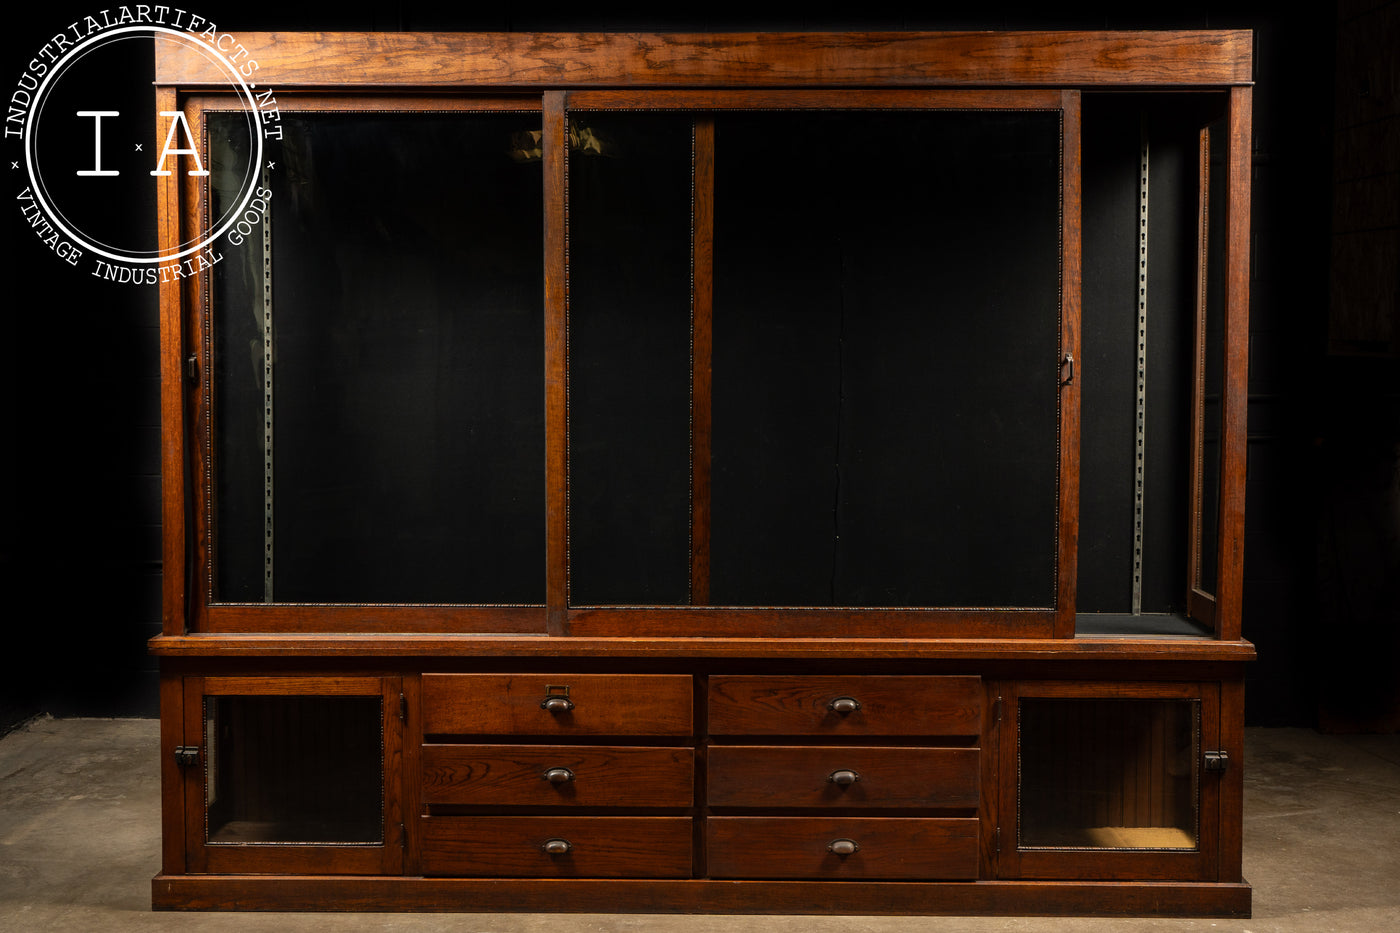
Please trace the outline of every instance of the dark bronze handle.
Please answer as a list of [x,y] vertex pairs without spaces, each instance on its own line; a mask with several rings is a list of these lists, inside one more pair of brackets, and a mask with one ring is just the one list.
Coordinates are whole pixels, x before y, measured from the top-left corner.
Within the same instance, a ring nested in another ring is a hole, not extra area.
[[573,846],[568,840],[560,838],[551,838],[542,843],[541,850],[550,855],[562,855],[567,854],[572,850]]
[[861,710],[861,703],[855,698],[848,696],[842,696],[834,699],[828,705],[829,710],[842,714],[846,714]]
[[543,779],[556,786],[565,784],[574,780],[575,774],[570,769],[562,767],[547,769],[542,775]]
[[852,770],[846,769],[833,771],[828,777],[829,781],[843,787],[849,786],[855,783],[860,779],[858,773]]
[[828,843],[827,850],[841,857],[847,856],[859,851],[859,845],[853,840],[846,838],[840,838]]
[[552,713],[559,713],[572,711],[576,706],[567,696],[554,695],[544,697],[539,707]]

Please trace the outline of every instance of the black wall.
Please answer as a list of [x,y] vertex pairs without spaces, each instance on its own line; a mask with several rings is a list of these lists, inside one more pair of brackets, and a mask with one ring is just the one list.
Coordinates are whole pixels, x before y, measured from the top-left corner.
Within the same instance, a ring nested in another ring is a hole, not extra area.
[[[1396,529],[1381,515],[1379,560],[1319,560],[1327,545],[1366,546],[1368,500],[1349,506],[1345,494],[1369,483],[1384,489],[1399,435],[1395,361],[1356,361],[1327,355],[1332,169],[1333,68],[1338,16],[1333,3],[1308,4],[1286,14],[1279,3],[1148,3],[1132,4],[922,4],[917,13],[862,6],[859,13],[822,18],[754,7],[746,18],[670,15],[610,17],[596,5],[578,5],[578,13],[516,12],[523,4],[499,4],[500,12],[442,14],[421,3],[348,3],[321,10],[305,3],[198,3],[194,9],[232,33],[272,29],[567,30],[1158,28],[1249,27],[1256,31],[1255,141],[1250,434],[1244,631],[1260,650],[1249,676],[1248,721],[1253,724],[1313,724],[1321,689],[1351,682],[1356,663],[1393,697],[1398,656],[1393,633],[1400,611],[1370,574],[1387,573],[1385,546],[1395,548]],[[103,283],[59,264],[8,206],[2,221],[6,322],[2,371],[7,433],[0,567],[4,589],[4,648],[0,652],[0,730],[31,714],[118,716],[157,714],[156,667],[144,645],[159,629],[159,419],[155,290]],[[7,99],[25,64],[50,35],[98,5],[61,2],[28,6],[18,20],[8,13],[0,75]],[[1366,618],[1392,617],[1381,641],[1359,644],[1350,634],[1357,613],[1338,601],[1337,573],[1380,603]],[[1317,650],[1317,636],[1348,650]]]

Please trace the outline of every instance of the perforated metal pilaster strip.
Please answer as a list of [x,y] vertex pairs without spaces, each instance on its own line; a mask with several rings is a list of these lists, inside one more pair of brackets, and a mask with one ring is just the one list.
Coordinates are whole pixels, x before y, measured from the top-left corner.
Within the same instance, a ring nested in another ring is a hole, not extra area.
[[1148,268],[1149,152],[1147,125],[1145,117],[1140,130],[1138,273],[1137,294],[1134,453],[1134,489],[1131,612],[1140,616],[1142,609],[1142,595],[1144,528],[1146,387],[1147,280]]
[[[274,602],[274,339],[272,285],[272,213],[270,196],[263,219],[262,254],[263,309],[262,313],[263,376],[264,434],[264,603]],[[262,171],[262,187],[270,192],[269,172],[265,166]]]

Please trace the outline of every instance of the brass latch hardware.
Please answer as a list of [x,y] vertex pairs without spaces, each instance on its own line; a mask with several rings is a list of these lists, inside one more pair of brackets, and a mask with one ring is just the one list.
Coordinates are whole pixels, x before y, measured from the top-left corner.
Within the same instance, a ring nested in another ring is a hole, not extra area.
[[546,694],[540,704],[540,708],[555,713],[572,711],[576,705],[569,698],[570,687],[566,685],[546,685]]
[[198,378],[198,357],[194,355],[190,355],[184,362],[185,377],[190,381],[195,382]]
[[1226,751],[1221,750],[1219,751],[1211,751],[1205,752],[1204,757],[1205,762],[1204,767],[1206,772],[1222,773],[1226,771],[1229,759]]
[[177,763],[182,767],[189,767],[199,763],[200,750],[198,746],[177,746],[174,751],[174,756]]

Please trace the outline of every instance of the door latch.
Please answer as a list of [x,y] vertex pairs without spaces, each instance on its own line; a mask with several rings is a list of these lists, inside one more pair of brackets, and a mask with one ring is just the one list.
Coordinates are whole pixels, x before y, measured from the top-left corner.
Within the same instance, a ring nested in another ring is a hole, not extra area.
[[1209,751],[1204,753],[1204,768],[1206,772],[1218,773],[1222,773],[1227,770],[1228,762],[1228,753],[1223,750],[1218,751]]
[[198,746],[177,746],[174,751],[174,756],[177,764],[183,767],[191,767],[199,763],[200,750]]

